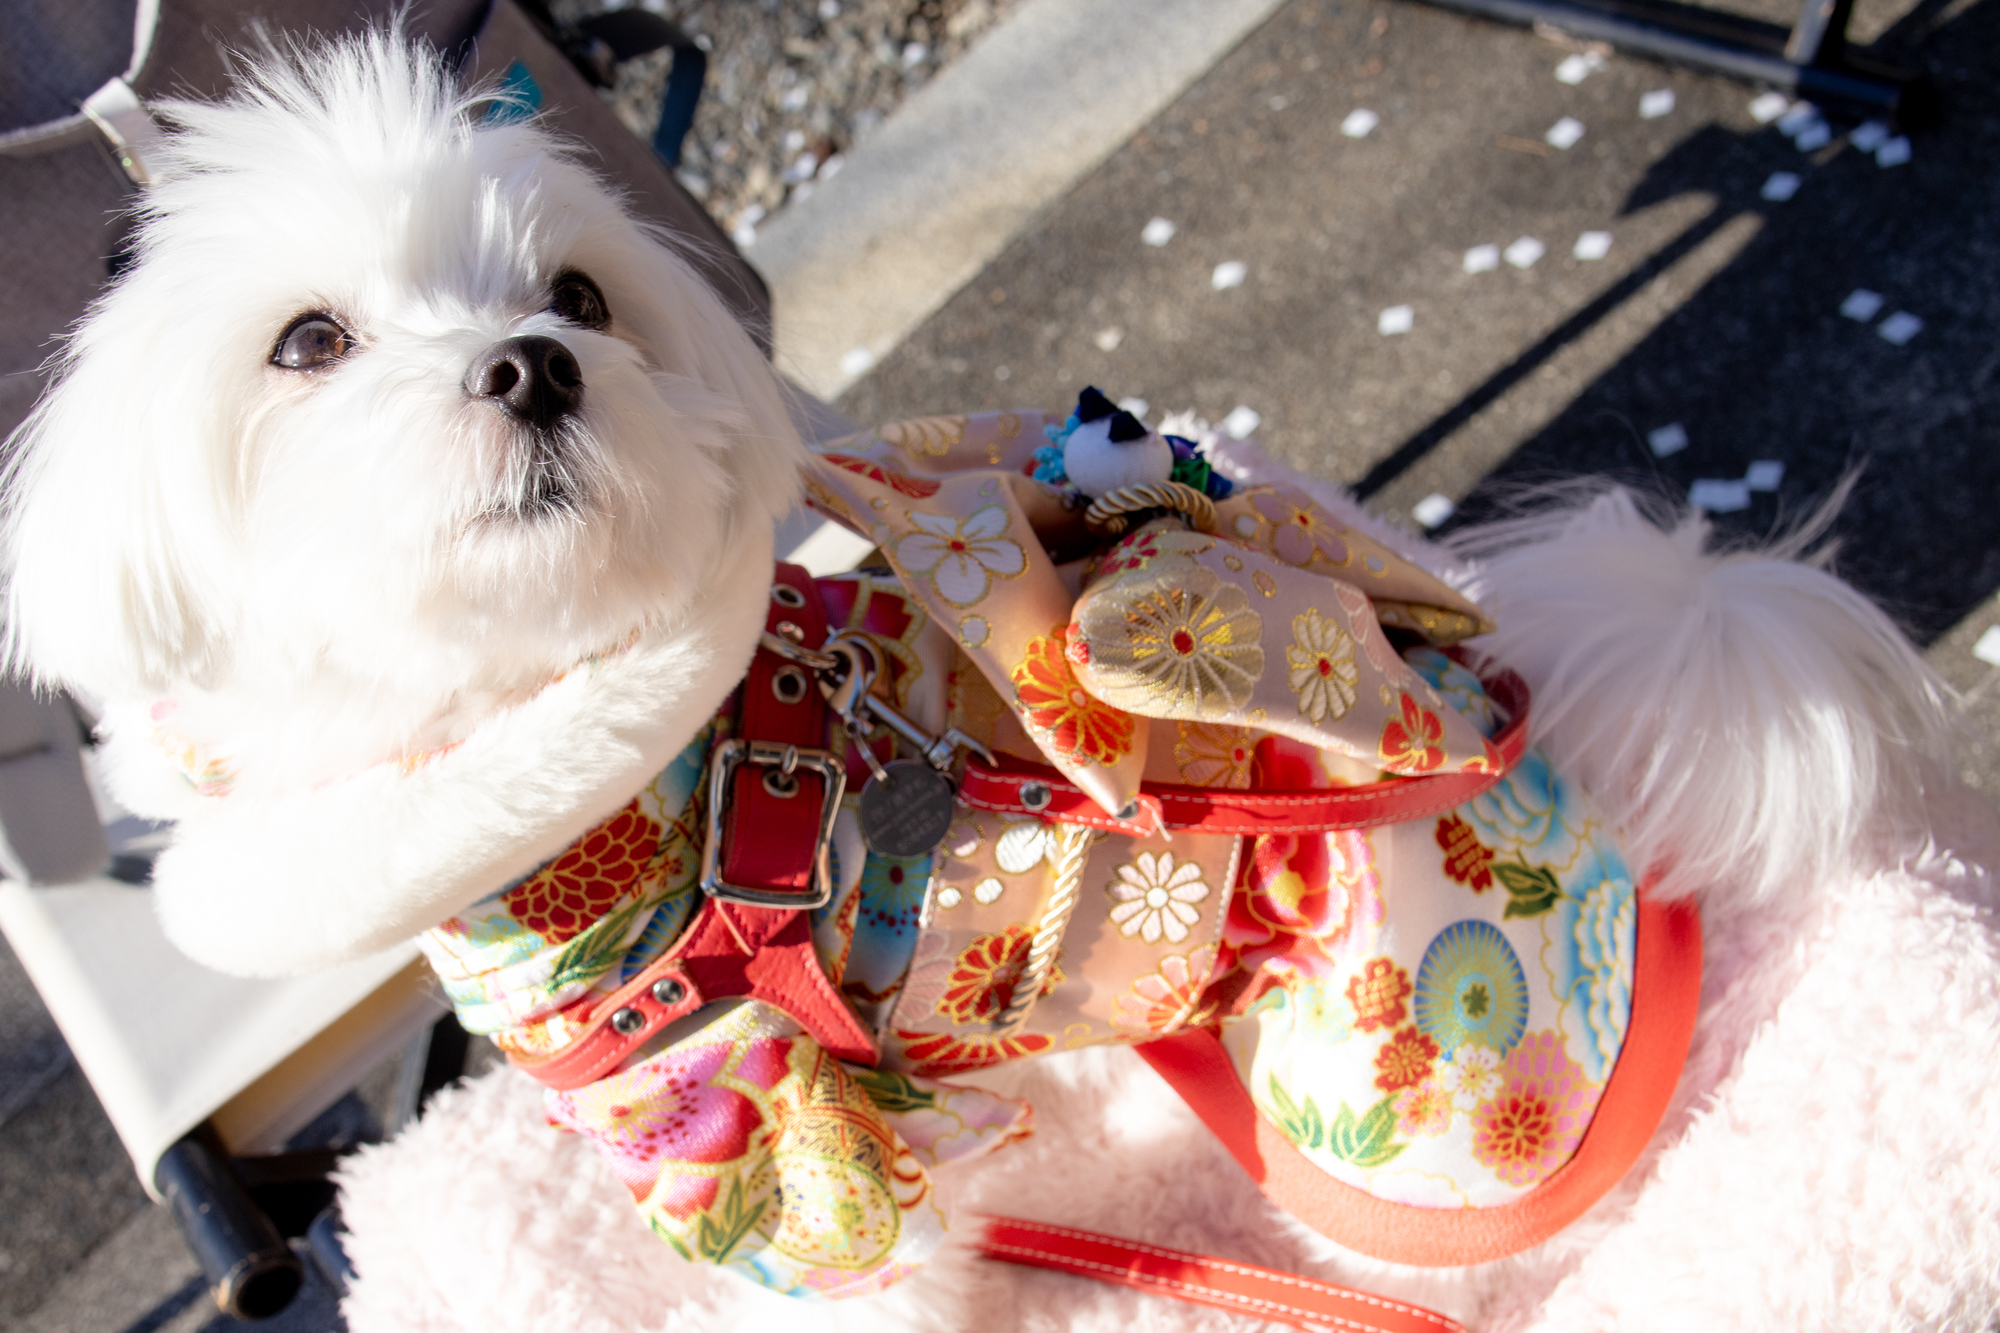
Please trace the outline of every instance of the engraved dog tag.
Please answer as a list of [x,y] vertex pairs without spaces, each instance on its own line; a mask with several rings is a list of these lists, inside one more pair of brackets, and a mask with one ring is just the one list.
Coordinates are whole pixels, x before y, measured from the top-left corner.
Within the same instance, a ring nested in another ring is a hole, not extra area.
[[859,824],[866,845],[876,853],[899,858],[927,855],[944,839],[953,818],[955,794],[949,779],[923,762],[905,759],[888,763],[880,776],[872,776],[862,789],[859,800]]

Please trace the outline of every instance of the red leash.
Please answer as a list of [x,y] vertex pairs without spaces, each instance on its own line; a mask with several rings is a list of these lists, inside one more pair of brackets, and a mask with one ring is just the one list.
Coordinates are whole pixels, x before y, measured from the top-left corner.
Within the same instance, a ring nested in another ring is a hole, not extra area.
[[1097,1279],[1154,1294],[1315,1331],[1347,1330],[1356,1333],[1465,1333],[1463,1324],[1421,1307],[1276,1270],[1135,1242],[1088,1231],[1013,1218],[989,1217],[977,1246],[986,1257]]

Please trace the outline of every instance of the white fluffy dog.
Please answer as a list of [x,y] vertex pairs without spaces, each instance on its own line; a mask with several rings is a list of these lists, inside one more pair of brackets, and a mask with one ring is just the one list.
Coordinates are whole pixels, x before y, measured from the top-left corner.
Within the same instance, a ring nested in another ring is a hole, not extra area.
[[[145,208],[136,263],[70,343],[57,387],[13,444],[5,537],[12,662],[102,702],[109,775],[124,803],[181,823],[155,879],[167,931],[192,956],[233,972],[295,972],[401,940],[541,862],[662,766],[740,679],[764,619],[774,521],[793,502],[802,452],[769,366],[691,270],[530,121],[495,119],[389,34],[254,70],[231,101],[166,107],[181,128]],[[1516,1325],[1970,1326],[1993,1315],[2000,1243],[1991,1034],[2000,1030],[1990,884],[1971,844],[1938,832],[1942,696],[1887,618],[1790,547],[1766,554],[1712,555],[1699,520],[1660,524],[1614,493],[1562,513],[1473,534],[1458,565],[1433,548],[1415,554],[1470,579],[1503,628],[1489,648],[1534,685],[1540,736],[1622,824],[1634,861],[1666,866],[1669,892],[1702,894],[1710,963],[1694,1052],[1652,1154],[1582,1222],[1534,1252],[1466,1274],[1419,1274],[1356,1261],[1287,1227],[1126,1052],[1087,1052],[1004,1072],[1041,1107],[1044,1133],[966,1176],[966,1199],[1395,1288],[1460,1314]],[[584,1145],[544,1130],[508,1073],[449,1098],[417,1131],[352,1168],[348,1211],[364,1281],[348,1311],[357,1327],[613,1329],[762,1316],[793,1330],[820,1315],[679,1262],[650,1238]],[[931,1272],[835,1317],[911,1327],[1218,1322],[1054,1276],[979,1270],[948,1256]]]
[[[380,32],[354,43],[263,62],[226,103],[173,103],[163,179],[146,197],[135,268],[102,299],[68,346],[59,383],[16,439],[8,484],[8,623],[14,664],[103,702],[109,779],[130,809],[183,822],[156,872],[159,907],[173,941],[195,958],[235,973],[297,972],[403,939],[549,857],[572,836],[576,811],[623,800],[658,769],[739,680],[762,624],[774,521],[793,504],[802,450],[767,362],[706,286],[545,131],[459,92],[437,61]],[[422,781],[389,802],[374,765],[439,754]],[[434,853],[435,829],[489,828],[490,863],[466,864],[459,835]],[[380,820],[381,839],[358,847],[329,800]],[[230,802],[202,801],[181,773],[229,783]],[[550,683],[585,661],[631,644],[590,678]]]

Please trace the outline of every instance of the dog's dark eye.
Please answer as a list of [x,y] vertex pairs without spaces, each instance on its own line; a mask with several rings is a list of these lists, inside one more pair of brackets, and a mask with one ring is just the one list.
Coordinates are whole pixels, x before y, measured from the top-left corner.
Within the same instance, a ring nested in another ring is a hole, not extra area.
[[271,357],[271,363],[282,368],[297,370],[315,370],[342,358],[352,349],[352,341],[346,330],[324,313],[315,312],[296,318],[280,337]]
[[590,278],[580,272],[572,270],[559,275],[553,287],[549,309],[563,319],[585,328],[602,329],[608,325],[611,317],[603,293]]

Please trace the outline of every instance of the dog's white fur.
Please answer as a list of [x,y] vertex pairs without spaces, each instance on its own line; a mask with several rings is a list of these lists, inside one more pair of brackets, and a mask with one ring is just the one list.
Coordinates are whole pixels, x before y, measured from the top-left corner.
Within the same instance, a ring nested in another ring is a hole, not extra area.
[[[279,973],[350,957],[421,929],[549,855],[655,771],[738,680],[762,616],[774,518],[792,502],[800,451],[769,367],[683,262],[626,217],[574,157],[531,124],[482,122],[432,61],[381,35],[261,64],[229,103],[170,107],[182,128],[146,209],[138,267],[103,300],[69,346],[60,384],[13,446],[5,538],[12,661],[104,701],[111,776],[129,805],[181,820],[180,840],[157,867],[158,904],[180,947],[227,970]],[[1462,1274],[1397,1271],[1330,1251],[1265,1207],[1129,1054],[1092,1051],[986,1076],[1032,1092],[1046,1133],[942,1182],[976,1201],[1355,1278],[1507,1323],[1592,1327],[1704,1304],[1772,1326],[1862,1309],[1870,1326],[1993,1315],[2000,1260],[1996,1096],[1983,1059],[2000,1019],[1989,855],[1925,827],[1938,802],[1942,690],[1883,616],[1802,554],[1809,532],[1772,553],[1711,553],[1698,517],[1656,523],[1630,496],[1609,492],[1427,552],[1469,580],[1503,627],[1486,646],[1535,687],[1538,735],[1619,820],[1637,860],[1661,870],[1663,892],[1700,896],[1710,937],[1701,1024],[1678,1098],[1646,1161],[1581,1223],[1532,1253]],[[363,1283],[348,1311],[359,1328],[624,1328],[709,1319],[804,1326],[803,1308],[680,1264],[647,1235],[579,1141],[549,1137],[502,1075],[350,1171],[347,1198]],[[469,361],[492,342],[525,332],[558,337],[583,366],[587,406],[562,458],[588,502],[560,522],[525,512],[525,441],[461,388]],[[992,1302],[1017,1300],[1020,1326],[1076,1313],[1180,1327],[1208,1318],[1043,1274],[997,1274],[955,1252],[885,1295],[827,1312],[828,1327],[1001,1326]],[[278,332],[303,310],[335,311],[363,343],[349,361],[306,378],[267,364]],[[159,700],[169,728],[226,759],[237,779],[227,798],[195,797],[150,736]],[[546,313],[550,278],[574,266],[604,287],[614,323],[598,334]],[[1246,451],[1226,471],[1256,481],[1277,469]],[[1734,1285],[1715,1297],[1701,1285],[1734,1263]],[[411,771],[394,761],[451,746]],[[1367,517],[1318,486],[1351,522]]]
[[[109,781],[130,808],[182,821],[178,843],[156,867],[158,901],[172,939],[201,962],[264,975],[322,966],[409,936],[546,858],[657,772],[738,680],[759,627],[774,523],[794,502],[802,451],[775,378],[748,336],[670,245],[633,221],[573,152],[530,121],[482,120],[483,98],[458,92],[439,61],[382,31],[257,61],[229,101],[161,107],[177,125],[138,229],[138,261],[70,339],[57,386],[13,443],[5,544],[12,663],[103,702]],[[582,366],[582,418],[564,431],[556,466],[585,499],[565,514],[534,514],[525,503],[538,445],[525,430],[463,388],[471,360],[501,338],[552,335]],[[309,374],[271,366],[272,346],[294,316],[330,311],[361,344],[342,362]],[[152,737],[159,701],[173,702],[160,726],[224,762],[235,777],[226,799],[197,797]],[[598,282],[613,318],[599,333],[548,311],[551,280],[573,268]],[[458,745],[407,776],[392,761]],[[594,671],[550,681],[605,653]]]

